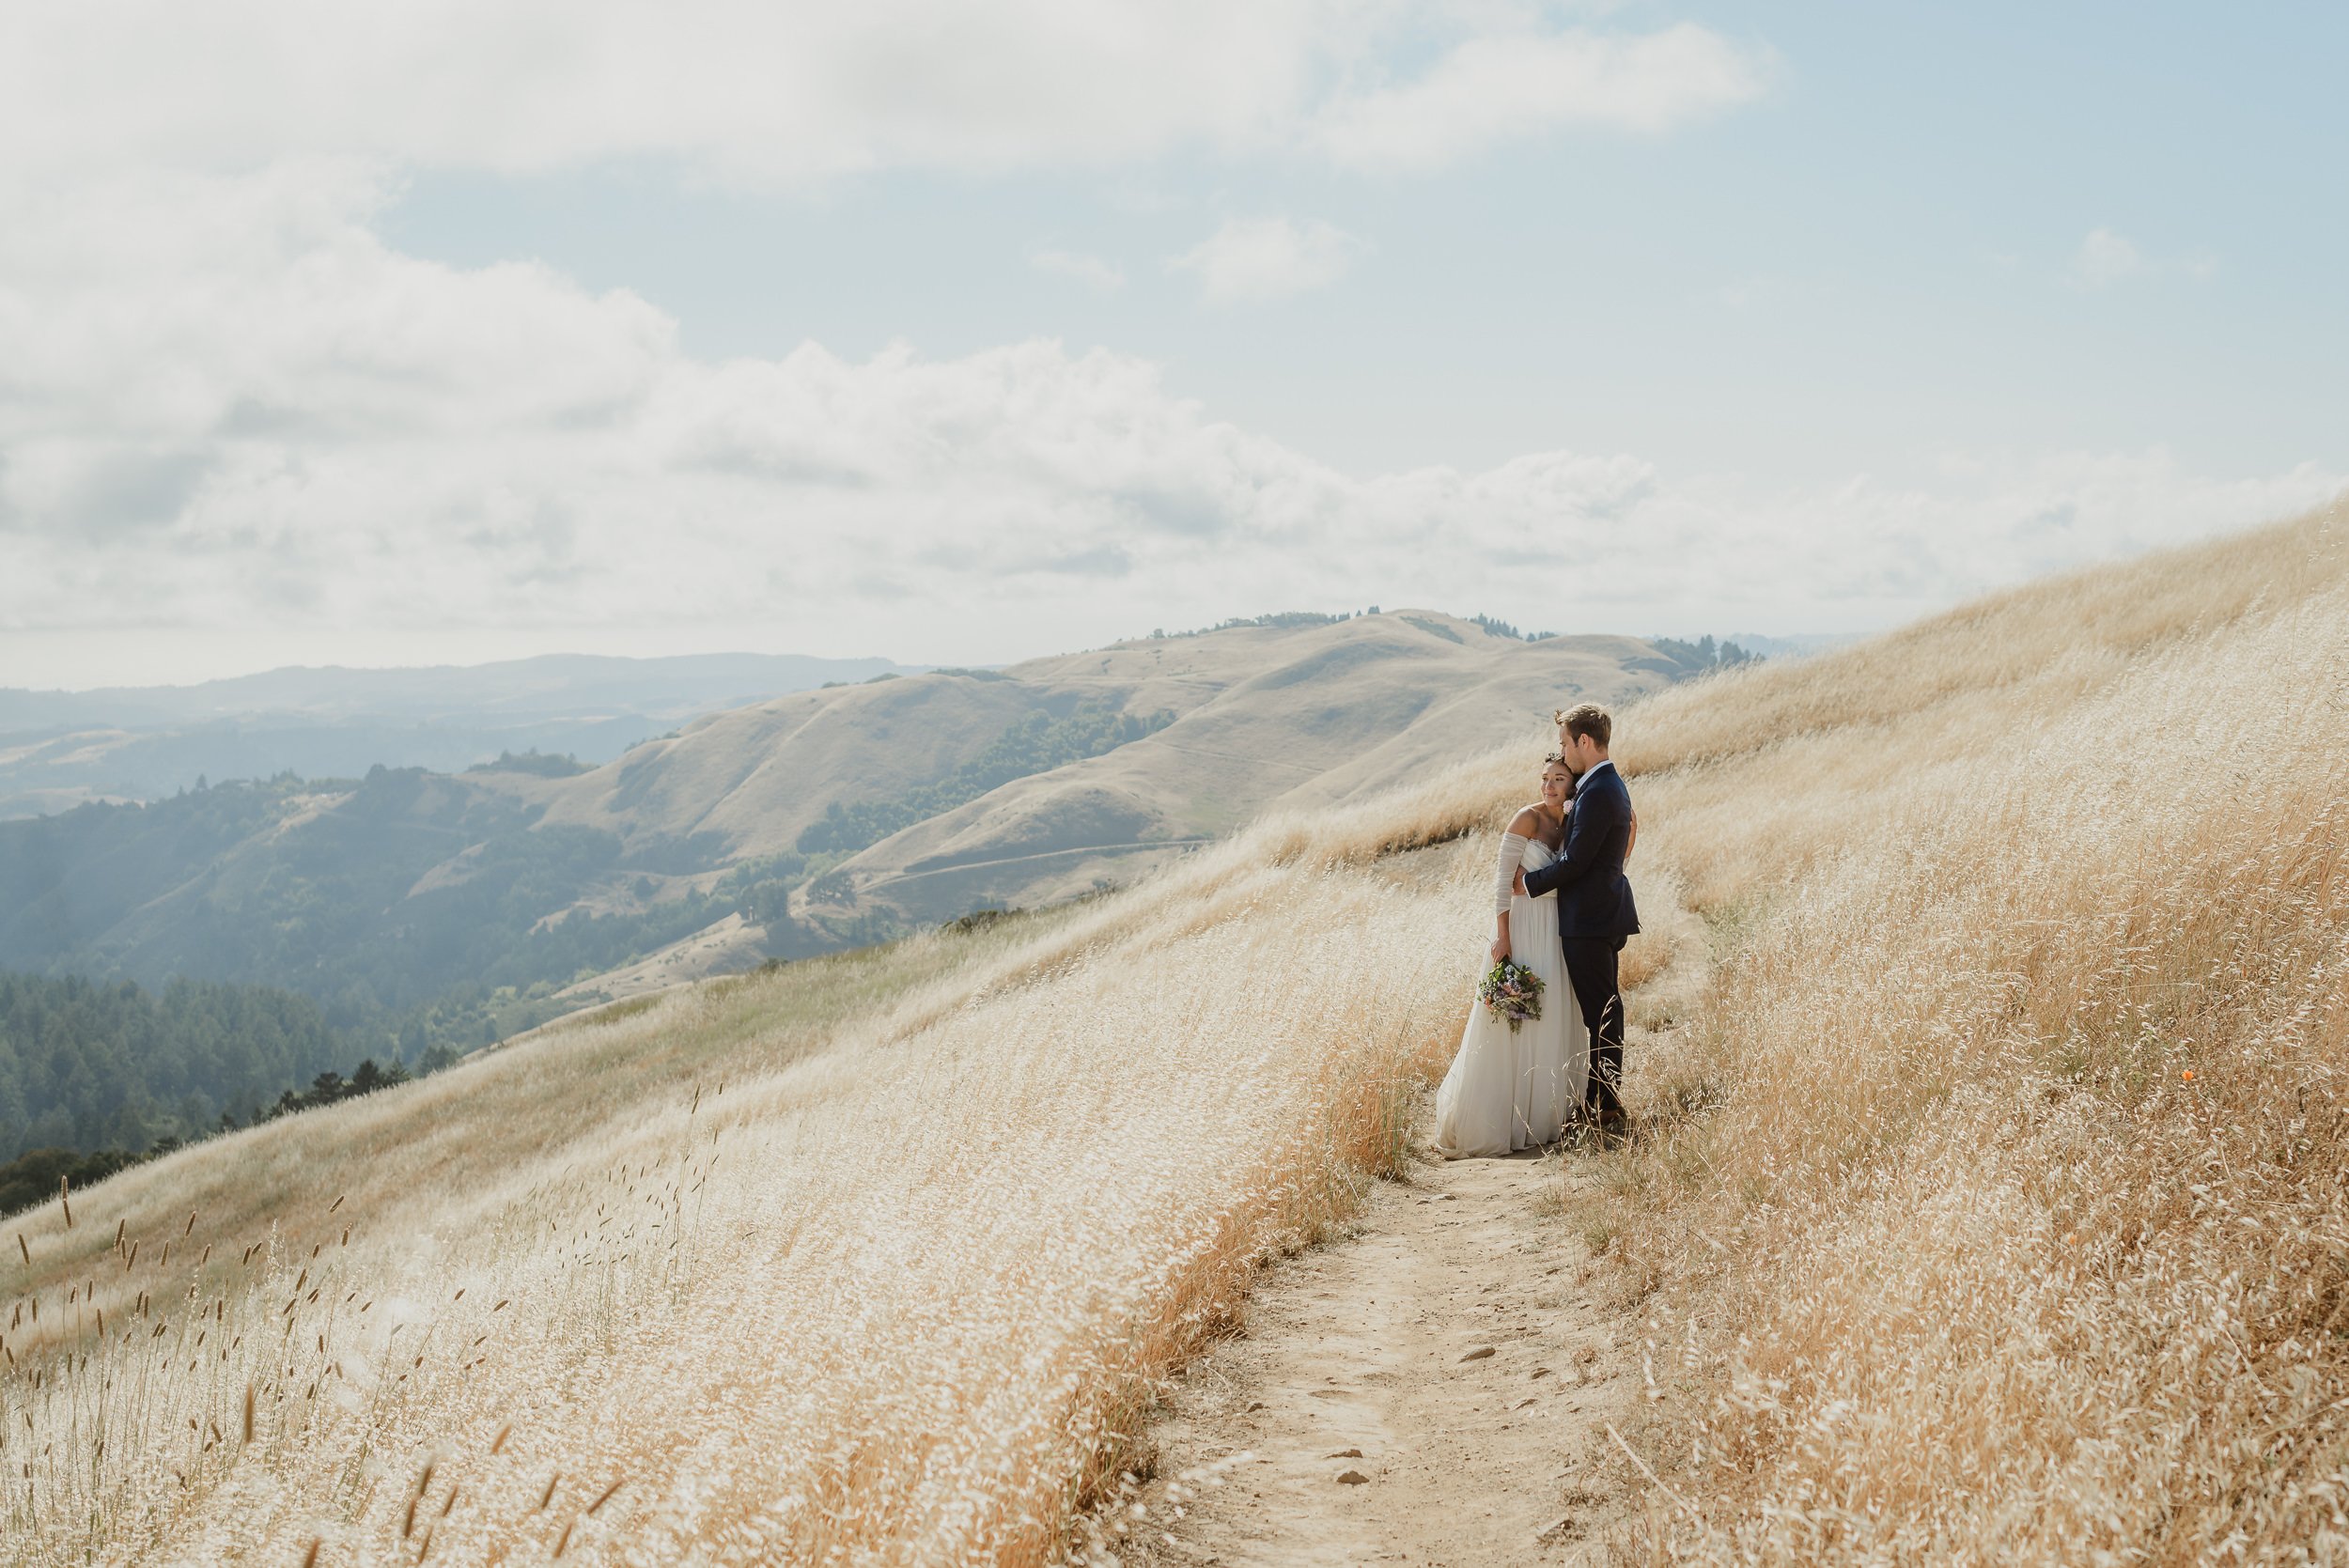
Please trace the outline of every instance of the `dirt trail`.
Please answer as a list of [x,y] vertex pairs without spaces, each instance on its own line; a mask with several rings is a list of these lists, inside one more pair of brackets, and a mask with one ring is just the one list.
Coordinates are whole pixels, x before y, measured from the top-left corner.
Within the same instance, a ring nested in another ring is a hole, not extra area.
[[1622,1428],[1641,1389],[1633,1325],[1599,1308],[1585,1248],[1557,1214],[1555,1157],[1416,1163],[1411,1184],[1377,1183],[1352,1235],[1274,1266],[1253,1294],[1247,1329],[1190,1367],[1153,1432],[1158,1463],[1138,1495],[1146,1515],[1128,1518],[1123,1559],[1131,1564],[1479,1564],[1600,1562],[1645,1533],[1639,1484],[1606,1429]]

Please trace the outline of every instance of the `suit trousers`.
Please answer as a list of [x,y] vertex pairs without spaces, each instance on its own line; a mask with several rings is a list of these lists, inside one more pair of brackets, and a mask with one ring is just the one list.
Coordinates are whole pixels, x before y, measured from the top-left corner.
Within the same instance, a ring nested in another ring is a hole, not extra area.
[[1590,1032],[1590,1071],[1585,1091],[1584,1109],[1595,1115],[1618,1110],[1624,1041],[1624,1012],[1618,979],[1618,959],[1623,941],[1616,938],[1589,939],[1566,938],[1562,942],[1566,975]]

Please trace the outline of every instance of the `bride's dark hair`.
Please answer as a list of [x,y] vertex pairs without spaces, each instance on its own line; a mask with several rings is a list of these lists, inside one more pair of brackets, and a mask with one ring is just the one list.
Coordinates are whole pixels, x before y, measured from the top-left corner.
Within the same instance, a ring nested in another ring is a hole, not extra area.
[[1545,774],[1552,765],[1567,768],[1566,799],[1570,803],[1576,797],[1579,790],[1579,781],[1573,773],[1562,752],[1554,752],[1545,756],[1543,769]]

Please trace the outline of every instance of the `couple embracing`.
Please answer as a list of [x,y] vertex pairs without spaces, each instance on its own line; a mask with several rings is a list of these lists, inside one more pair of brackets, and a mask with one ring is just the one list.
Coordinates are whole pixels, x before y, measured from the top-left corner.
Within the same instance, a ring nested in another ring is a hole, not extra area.
[[1495,882],[1498,933],[1490,953],[1495,963],[1513,958],[1543,981],[1540,1015],[1515,1028],[1483,1005],[1473,1007],[1457,1053],[1438,1093],[1437,1151],[1449,1157],[1495,1157],[1552,1142],[1579,1120],[1609,1132],[1626,1125],[1619,1095],[1624,1028],[1617,968],[1620,950],[1640,926],[1624,866],[1638,832],[1627,789],[1609,758],[1612,722],[1603,706],[1586,703],[1558,714],[1560,748],[1544,764],[1541,800],[1520,810],[1504,835]]

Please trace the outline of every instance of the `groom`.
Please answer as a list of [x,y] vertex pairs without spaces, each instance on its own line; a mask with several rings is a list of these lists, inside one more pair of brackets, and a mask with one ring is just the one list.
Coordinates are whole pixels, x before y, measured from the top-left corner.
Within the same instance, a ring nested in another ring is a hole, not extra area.
[[1622,869],[1635,826],[1628,791],[1608,756],[1612,720],[1603,706],[1586,703],[1554,716],[1560,725],[1560,748],[1578,786],[1563,854],[1548,865],[1517,875],[1517,891],[1533,897],[1556,891],[1564,968],[1592,1038],[1584,1110],[1604,1130],[1620,1129],[1626,1121],[1619,1097],[1625,1017],[1618,981],[1618,956],[1628,937],[1640,930],[1631,890]]

